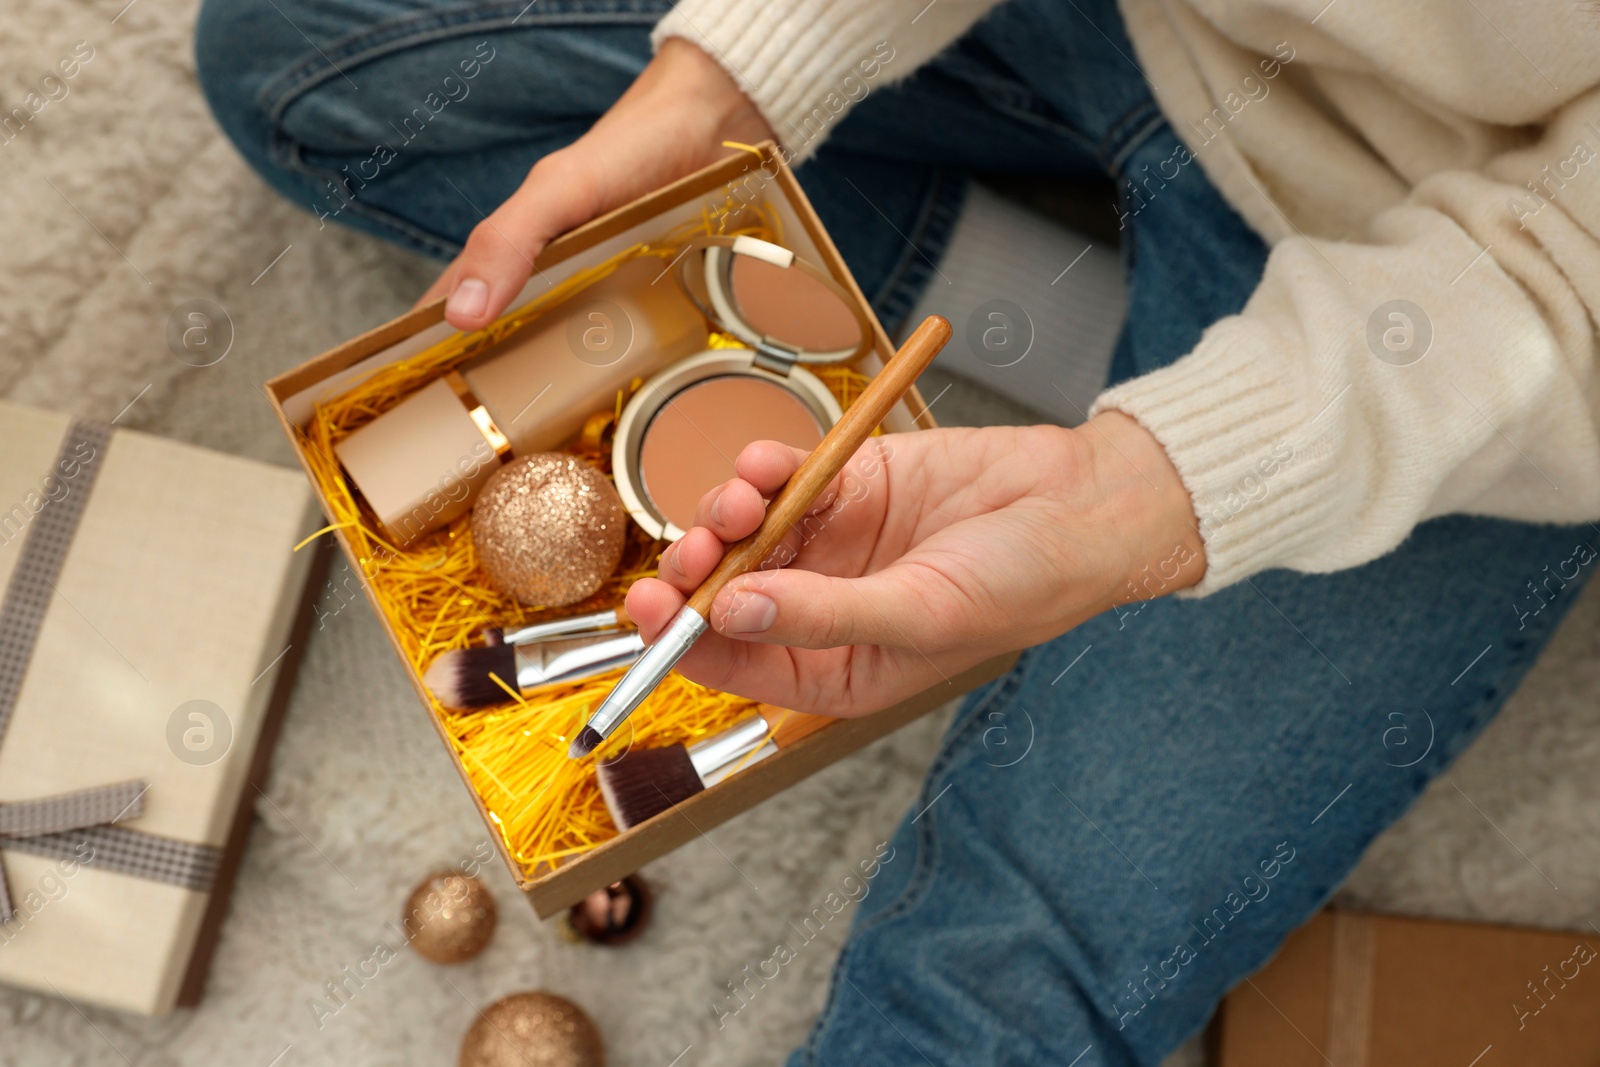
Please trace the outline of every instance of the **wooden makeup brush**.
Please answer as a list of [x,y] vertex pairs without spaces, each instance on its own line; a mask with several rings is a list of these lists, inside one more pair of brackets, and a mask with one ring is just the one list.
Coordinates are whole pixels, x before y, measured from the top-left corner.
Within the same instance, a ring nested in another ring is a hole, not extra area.
[[761,526],[753,535],[727,548],[718,566],[609,694],[569,747],[569,758],[578,759],[592,751],[648,696],[709,626],[708,618],[717,594],[731,579],[759,568],[793,526],[806,516],[822,492],[914,383],[952,336],[950,322],[937,314],[923,321],[805,460],[769,506]]
[[624,610],[620,608],[536,624],[503,633],[491,632],[488,646],[448,651],[435,658],[424,673],[423,682],[445,708],[470,709],[506,702],[509,698],[505,689],[494,681],[495,677],[519,692],[527,692],[540,687],[574,681],[636,662],[645,647]]
[[794,712],[763,704],[755,715],[693,745],[676,745],[652,749],[632,749],[618,758],[599,763],[595,769],[604,801],[618,829],[626,830],[710,787],[725,777],[784,748],[836,720],[831,717]]

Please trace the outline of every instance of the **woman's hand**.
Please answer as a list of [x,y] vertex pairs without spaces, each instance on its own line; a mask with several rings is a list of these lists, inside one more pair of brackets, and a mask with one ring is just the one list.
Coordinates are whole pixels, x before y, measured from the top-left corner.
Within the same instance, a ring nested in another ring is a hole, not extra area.
[[[1050,426],[935,430],[869,439],[776,556],[791,563],[735,578],[717,595],[711,628],[678,665],[683,674],[703,684],[787,708],[843,716],[870,713],[945,680],[993,655],[1047,641],[1114,605],[1161,595],[1198,583],[1206,564],[1188,493],[1159,443],[1129,416],[1107,411],[1076,430]],[[771,442],[756,442],[740,453],[734,478],[702,499],[693,529],[663,554],[658,578],[640,580],[628,592],[626,609],[652,641],[719,560],[725,546],[754,532],[764,516],[765,506],[797,468],[805,453]]]
[[774,136],[768,124],[723,68],[693,44],[670,37],[632,85],[589,131],[571,145],[539,160],[519,189],[472,231],[465,247],[417,303],[422,304],[447,294],[446,320],[465,332],[485,327],[507,308],[530,276],[536,256],[552,238],[715,161],[731,151],[722,147],[724,139],[751,144]]

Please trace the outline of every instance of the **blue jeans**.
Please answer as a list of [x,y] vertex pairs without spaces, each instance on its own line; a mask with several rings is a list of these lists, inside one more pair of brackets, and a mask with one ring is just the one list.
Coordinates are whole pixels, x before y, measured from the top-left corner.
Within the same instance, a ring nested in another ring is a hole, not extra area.
[[[1321,577],[1274,571],[1202,600],[1164,599],[1112,611],[1025,655],[1013,673],[966,700],[856,919],[820,1020],[790,1064],[1153,1064],[1205,1023],[1221,996],[1260,966],[1345,878],[1364,850],[1475,737],[1514,688],[1579,590],[1577,580],[1529,587],[1559,569],[1590,532],[1453,516],[1422,525],[1398,551],[1363,567]],[[206,0],[197,45],[202,85],[224,128],[269,183],[309,209],[434,255],[449,256],[540,156],[577,138],[646,64],[649,28],[668,6],[657,0]],[[1258,281],[1268,251],[1194,165],[1152,183],[1180,142],[1152,99],[1112,0],[1009,0],[936,60],[896,87],[875,87],[798,176],[887,327],[899,329],[943,249],[972,170],[1115,179],[1120,187],[1130,311],[1112,370],[1120,379],[1181,357],[1210,322],[1240,309]],[[464,59],[490,54],[461,97],[404,122]],[[346,171],[370,176],[347,206],[329,196],[325,179]],[[370,163],[379,142],[397,150],[387,163]]]

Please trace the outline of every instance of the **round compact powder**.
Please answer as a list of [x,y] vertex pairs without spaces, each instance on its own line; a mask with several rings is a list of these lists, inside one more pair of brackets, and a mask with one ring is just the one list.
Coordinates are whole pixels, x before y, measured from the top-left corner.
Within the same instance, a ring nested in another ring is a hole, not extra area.
[[643,493],[661,516],[684,531],[693,526],[697,504],[708,491],[735,476],[734,461],[745,446],[755,440],[776,440],[807,451],[816,448],[824,434],[817,417],[803,400],[778,384],[754,376],[730,375],[706,379],[677,392],[659,409],[645,430],[640,450],[639,471]]
[[849,307],[829,288],[797,268],[782,268],[750,255],[734,256],[729,281],[738,310],[749,324],[765,336],[805,351],[820,352],[854,348],[862,342],[862,327]]

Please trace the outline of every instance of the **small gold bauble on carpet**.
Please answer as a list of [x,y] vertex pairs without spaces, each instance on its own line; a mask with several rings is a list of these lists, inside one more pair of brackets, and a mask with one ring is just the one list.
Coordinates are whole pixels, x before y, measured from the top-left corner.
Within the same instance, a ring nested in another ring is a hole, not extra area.
[[571,1001],[545,992],[527,992],[507,996],[484,1010],[463,1040],[457,1067],[604,1067],[604,1050],[599,1032],[590,1018]]
[[497,913],[493,898],[486,886],[476,878],[450,870],[433,873],[414,889],[407,903],[403,924],[411,938],[411,945],[423,957],[435,963],[452,964],[464,962],[480,954],[487,945],[496,927]]
[[614,486],[598,469],[567,453],[537,453],[515,459],[496,472],[481,491],[472,511],[472,535],[481,566],[491,583],[523,604],[536,607],[557,607],[576,603],[593,594],[618,565],[624,547],[626,512]]

